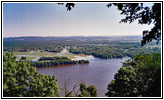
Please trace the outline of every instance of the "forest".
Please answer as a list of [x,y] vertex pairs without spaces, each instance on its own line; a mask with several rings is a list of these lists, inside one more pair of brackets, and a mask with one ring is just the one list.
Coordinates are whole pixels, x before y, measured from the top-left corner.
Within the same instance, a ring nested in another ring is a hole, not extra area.
[[94,36],[86,37],[78,36],[80,37],[22,37],[8,38],[4,38],[4,42],[3,44],[4,46],[3,51],[8,52],[17,52],[15,51],[22,52],[29,52],[33,50],[35,51],[40,50],[44,51],[45,52],[52,52],[57,53],[55,52],[60,52],[64,49],[63,48],[67,47],[69,51],[70,52],[74,54],[79,54],[92,55],[99,58],[109,59],[110,58],[121,58],[126,56],[131,57],[135,55],[140,53],[143,54],[148,54],[160,52],[160,44],[156,46],[155,47],[156,43],[154,42],[152,42],[143,47],[140,43],[141,39],[141,37],[139,36],[124,36],[102,37],[98,37]]
[[98,46],[92,46],[88,45],[82,46],[73,46],[69,48],[69,51],[72,53],[77,54],[81,54],[92,55],[99,58],[109,59],[110,58],[120,58],[127,57],[125,56],[131,57],[135,55],[140,53],[143,54],[149,54],[153,53],[160,52],[160,49],[158,48],[154,48],[150,49],[149,47],[145,48],[147,47],[140,47],[139,45],[130,43],[128,44],[123,44],[119,43],[121,44],[116,44],[101,46],[102,45]]

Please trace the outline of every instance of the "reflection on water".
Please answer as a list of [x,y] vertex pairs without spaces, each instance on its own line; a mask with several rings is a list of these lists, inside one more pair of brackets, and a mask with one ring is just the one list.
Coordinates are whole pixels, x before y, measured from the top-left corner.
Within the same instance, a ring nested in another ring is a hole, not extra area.
[[[89,57],[84,58],[87,59],[91,62],[89,64],[73,65],[68,65],[57,67],[51,67],[41,68],[37,68],[37,71],[43,74],[52,75],[50,76],[54,75],[56,76],[58,80],[58,84],[60,88],[63,88],[64,84],[65,81],[69,79],[70,81],[68,85],[69,87],[69,88],[74,86],[72,85],[80,81],[84,82],[88,85],[95,85],[98,91],[99,96],[106,96],[104,95],[107,89],[107,86],[111,81],[114,77],[114,75],[119,69],[122,65],[121,61],[122,62],[123,62],[128,59],[130,59],[126,57],[121,59],[104,59],[94,58],[93,56],[89,56]],[[60,90],[61,96],[63,96],[63,91]]]

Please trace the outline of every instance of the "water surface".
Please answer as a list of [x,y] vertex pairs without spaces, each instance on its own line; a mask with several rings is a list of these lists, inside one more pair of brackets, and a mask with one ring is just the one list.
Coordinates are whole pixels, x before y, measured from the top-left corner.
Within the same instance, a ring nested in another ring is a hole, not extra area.
[[[37,71],[40,73],[50,75],[54,75],[56,76],[58,80],[58,84],[60,88],[63,88],[64,84],[64,83],[66,80],[70,80],[68,86],[68,88],[72,87],[73,85],[74,84],[81,81],[86,83],[88,85],[95,85],[98,91],[98,95],[102,97],[102,96],[106,96],[104,95],[107,90],[107,85],[112,81],[110,80],[114,79],[114,74],[119,70],[122,65],[121,61],[122,62],[123,62],[128,59],[130,59],[126,57],[121,59],[102,59],[96,58],[92,56],[90,56],[85,59],[88,59],[90,63],[89,64],[73,65],[69,65],[54,67],[37,68]],[[64,91],[60,90],[61,96],[63,96],[63,92]]]

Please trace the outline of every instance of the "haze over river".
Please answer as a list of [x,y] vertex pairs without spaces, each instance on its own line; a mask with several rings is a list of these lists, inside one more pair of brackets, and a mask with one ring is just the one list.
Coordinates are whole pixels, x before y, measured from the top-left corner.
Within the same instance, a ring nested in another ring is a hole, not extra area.
[[[98,95],[102,97],[105,96],[105,92],[107,91],[107,85],[112,81],[110,80],[114,79],[114,74],[119,70],[122,65],[121,61],[122,62],[130,58],[126,57],[121,59],[102,59],[96,58],[92,56],[89,56],[84,59],[88,59],[90,63],[88,64],[73,65],[69,65],[49,67],[37,68],[37,71],[40,73],[50,75],[55,75],[58,81],[58,84],[60,88],[63,88],[66,80],[70,80],[68,83],[68,88],[74,87],[73,86],[74,84],[81,81],[81,82],[85,82],[87,86],[89,85],[93,85],[97,88],[98,92]],[[62,90],[60,90],[60,96],[63,96],[64,94]]]

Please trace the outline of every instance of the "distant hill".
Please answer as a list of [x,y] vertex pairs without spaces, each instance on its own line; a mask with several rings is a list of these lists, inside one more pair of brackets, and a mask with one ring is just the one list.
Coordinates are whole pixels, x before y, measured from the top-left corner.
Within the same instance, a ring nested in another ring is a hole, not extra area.
[[28,36],[26,37],[9,37],[5,38],[4,36],[3,40],[6,41],[10,41],[10,40],[14,41],[12,40],[19,41],[39,41],[37,40],[47,41],[51,40],[52,41],[56,40],[59,41],[108,41],[112,42],[117,41],[131,41],[131,42],[133,41],[140,42],[142,38],[142,36],[75,36],[59,37],[49,37],[33,36]]

